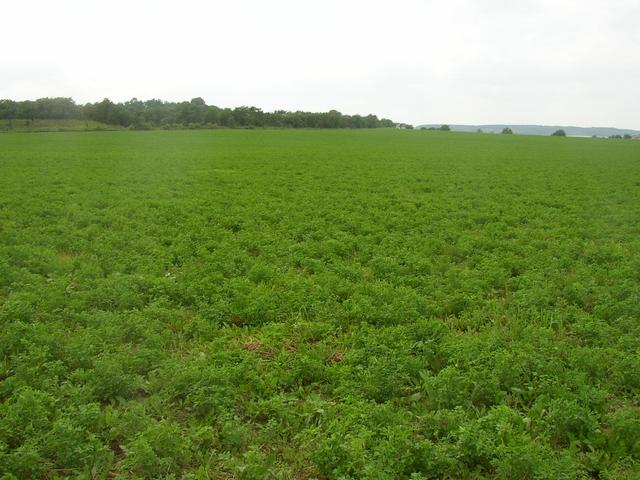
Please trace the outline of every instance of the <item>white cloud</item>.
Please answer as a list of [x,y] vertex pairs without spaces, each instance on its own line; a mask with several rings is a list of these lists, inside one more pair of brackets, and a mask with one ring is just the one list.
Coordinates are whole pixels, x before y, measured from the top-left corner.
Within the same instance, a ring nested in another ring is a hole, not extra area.
[[95,101],[107,96],[115,100],[158,97],[173,100],[202,96],[210,103],[225,106],[253,104],[268,109],[340,110],[349,113],[373,113],[406,122],[486,123],[491,122],[603,125],[640,128],[640,2],[633,0],[596,1],[592,0],[474,0],[399,0],[395,2],[354,0],[302,2],[293,0],[163,1],[22,0],[3,4],[3,28],[0,33],[0,96],[19,99],[46,96],[72,96],[79,102]]

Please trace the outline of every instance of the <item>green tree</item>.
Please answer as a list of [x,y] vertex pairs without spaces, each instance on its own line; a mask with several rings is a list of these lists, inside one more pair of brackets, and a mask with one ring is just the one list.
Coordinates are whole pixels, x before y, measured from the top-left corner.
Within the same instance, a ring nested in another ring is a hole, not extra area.
[[18,116],[23,119],[27,119],[33,122],[37,116],[37,112],[36,103],[31,101],[25,101],[18,104]]
[[40,98],[35,101],[36,114],[36,118],[43,119],[60,119],[79,118],[81,109],[76,105],[72,98],[64,97],[57,97],[53,98]]
[[[122,103],[115,103],[106,98],[100,102],[78,105],[70,98],[57,98],[41,98],[34,101],[24,101],[0,100],[0,119],[12,120],[17,119],[33,120],[38,119],[86,119],[138,129],[161,128],[197,128],[205,126],[217,125],[227,127],[250,127],[257,126],[299,128],[391,128],[397,125],[392,120],[379,118],[375,115],[344,115],[334,109],[328,112],[276,111],[269,113],[253,106],[243,106],[232,109],[209,105],[200,97],[180,102],[166,102],[156,99],[142,101],[135,98]],[[414,128],[405,124],[398,124],[404,128]]]
[[85,106],[85,114],[88,119],[114,125],[129,126],[131,123],[132,116],[125,108],[123,104],[116,104],[106,98],[103,101]]
[[557,136],[566,137],[566,133],[563,129],[559,129],[557,130],[550,135],[552,136]]

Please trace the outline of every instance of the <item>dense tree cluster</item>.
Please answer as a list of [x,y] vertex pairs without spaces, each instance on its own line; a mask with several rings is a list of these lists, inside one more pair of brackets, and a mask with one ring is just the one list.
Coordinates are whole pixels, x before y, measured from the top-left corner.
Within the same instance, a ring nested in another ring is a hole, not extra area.
[[449,125],[444,124],[439,127],[437,127],[437,128],[433,126],[429,127],[424,126],[420,127],[421,130],[425,130],[436,131],[436,130],[441,131],[451,131],[451,129]]
[[633,137],[629,134],[620,135],[618,134],[614,134],[616,135],[611,135],[607,138],[614,139],[633,139]]
[[623,136],[618,134],[613,134],[615,135],[611,135],[607,138],[612,139],[629,139],[633,138],[631,136],[627,134]]
[[177,102],[167,102],[155,99],[142,101],[135,98],[122,103],[115,103],[106,98],[100,102],[78,105],[70,98],[42,98],[34,101],[0,100],[0,119],[9,120],[20,119],[32,121],[42,119],[85,119],[137,129],[169,128],[230,127],[271,127],[294,128],[376,128],[397,126],[394,122],[388,119],[380,119],[374,115],[345,115],[335,110],[320,113],[312,112],[278,110],[273,112],[265,112],[259,108],[244,106],[233,108],[222,108],[206,104],[202,98],[195,98],[189,101]]

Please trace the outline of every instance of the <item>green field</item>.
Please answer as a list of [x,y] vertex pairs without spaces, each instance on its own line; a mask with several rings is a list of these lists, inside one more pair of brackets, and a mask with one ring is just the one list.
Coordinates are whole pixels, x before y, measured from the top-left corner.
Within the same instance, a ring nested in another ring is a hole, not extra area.
[[32,120],[18,119],[12,120],[0,119],[0,132],[56,132],[79,131],[93,131],[116,130],[121,130],[122,127],[115,125],[111,125],[91,120],[65,119],[38,119]]
[[640,474],[640,142],[389,130],[215,131],[0,134],[0,478],[7,479],[377,479],[638,479]]

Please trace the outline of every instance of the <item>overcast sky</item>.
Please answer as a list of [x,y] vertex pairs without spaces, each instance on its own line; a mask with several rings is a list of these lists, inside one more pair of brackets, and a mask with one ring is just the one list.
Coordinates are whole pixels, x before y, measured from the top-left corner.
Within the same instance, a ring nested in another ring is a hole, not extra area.
[[334,108],[345,113],[371,113],[409,123],[535,123],[588,126],[613,126],[640,129],[640,0],[284,0],[182,1],[8,0],[0,3],[0,98],[31,99],[47,96],[70,96],[81,103],[109,98],[116,101],[154,98],[181,100],[201,96],[210,104],[222,106],[256,105],[266,110],[279,109],[325,111]]

